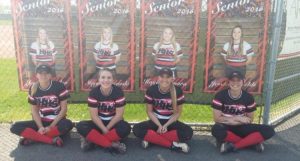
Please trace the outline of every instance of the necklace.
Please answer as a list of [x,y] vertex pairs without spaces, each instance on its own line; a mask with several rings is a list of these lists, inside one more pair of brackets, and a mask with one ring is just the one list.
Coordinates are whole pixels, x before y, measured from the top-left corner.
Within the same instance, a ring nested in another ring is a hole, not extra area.
[[229,97],[234,100],[236,100],[240,99],[242,95],[242,91],[240,91],[240,94],[236,97],[231,95],[231,93],[229,89],[228,91]]
[[158,86],[159,91],[161,94],[165,94],[169,93],[170,89],[168,89],[165,91],[160,88],[160,86]]
[[106,91],[101,88],[103,87],[100,87],[100,92],[101,90],[102,95],[107,96],[111,95],[112,91],[112,87],[110,87],[109,91]]

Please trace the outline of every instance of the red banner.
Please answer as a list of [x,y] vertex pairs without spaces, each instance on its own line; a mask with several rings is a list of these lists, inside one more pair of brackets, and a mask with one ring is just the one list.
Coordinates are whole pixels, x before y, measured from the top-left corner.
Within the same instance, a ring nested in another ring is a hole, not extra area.
[[78,0],[79,37],[80,67],[80,80],[81,90],[87,91],[98,85],[98,71],[104,68],[107,68],[113,71],[115,75],[115,80],[114,84],[126,91],[133,91],[134,87],[134,62],[135,42],[134,35],[135,31],[134,26],[135,4],[135,0]]
[[194,84],[196,57],[197,52],[200,8],[200,1],[196,0],[142,0],[141,7],[141,24],[140,69],[141,70],[140,77],[140,87],[143,91],[150,86],[157,83],[158,71],[163,68],[170,68],[173,72],[174,84],[180,86],[185,92],[190,93],[192,92]]
[[267,40],[268,17],[270,5],[268,0],[262,1],[264,0],[208,0],[208,23],[207,30],[206,53],[205,85],[204,90],[206,92],[214,92],[222,89],[227,86],[227,80],[226,76],[233,71],[238,71],[244,75],[245,77],[244,89],[252,93],[261,93],[265,60]]
[[53,73],[53,79],[64,83],[69,90],[74,90],[73,69],[73,59],[72,57],[73,49],[71,37],[70,14],[70,6],[69,1],[59,0],[12,0],[12,9],[15,43],[19,77],[19,83],[21,90],[27,90],[37,79],[35,76],[35,68],[41,64],[46,64],[52,67]]

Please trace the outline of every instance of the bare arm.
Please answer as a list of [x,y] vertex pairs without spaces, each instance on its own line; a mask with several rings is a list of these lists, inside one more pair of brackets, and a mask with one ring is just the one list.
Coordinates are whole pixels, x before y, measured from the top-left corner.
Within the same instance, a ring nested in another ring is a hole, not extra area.
[[43,126],[40,115],[39,114],[39,109],[36,105],[32,105],[31,108],[32,115],[33,119],[40,130],[40,128],[43,128]]
[[167,129],[168,126],[174,122],[177,121],[180,116],[182,112],[182,105],[180,105],[176,108],[178,108],[177,112],[172,114],[171,118],[162,126]]
[[151,121],[152,120],[158,127],[162,127],[162,126],[159,121],[158,119],[153,112],[153,108],[152,104],[146,104],[146,108],[148,108],[146,110],[147,114]]
[[67,110],[67,100],[64,100],[60,102],[60,105],[61,109],[59,113],[50,125],[50,127],[52,127],[56,125],[60,120],[66,116]]
[[98,109],[96,108],[89,108],[91,118],[94,123],[101,129],[104,134],[108,132],[108,131],[107,127],[103,124],[102,120],[99,118],[98,113]]
[[213,113],[214,117],[214,121],[220,123],[222,123],[230,125],[235,125],[248,124],[252,122],[253,118],[253,114],[249,113],[249,117],[248,114],[244,116],[230,116],[232,117],[223,116],[221,111],[214,109]]
[[116,115],[114,116],[113,117],[110,121],[106,127],[109,131],[116,123],[117,123],[121,120],[123,119],[124,109],[124,107],[118,107],[120,108],[116,108]]
[[120,53],[119,55],[115,56],[115,64],[116,64],[120,61],[121,55]]
[[223,116],[221,111],[219,110],[213,109],[213,117],[215,122],[218,123],[223,123],[229,125],[239,125],[242,123],[238,121],[237,121],[233,115],[233,117],[229,117]]
[[252,56],[247,56],[247,58],[246,65],[247,65],[251,64],[252,60]]
[[180,62],[181,58],[178,56],[176,56],[175,59],[175,64],[178,64]]
[[93,53],[93,58],[94,56],[95,61],[98,61],[98,58],[96,53]]

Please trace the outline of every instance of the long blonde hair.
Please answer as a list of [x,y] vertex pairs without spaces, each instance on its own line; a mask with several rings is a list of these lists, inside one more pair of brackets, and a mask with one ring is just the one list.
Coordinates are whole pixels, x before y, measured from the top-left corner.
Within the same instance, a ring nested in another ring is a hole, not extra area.
[[166,30],[170,30],[172,32],[171,43],[174,49],[174,56],[176,59],[177,55],[177,49],[176,42],[177,44],[175,36],[174,31],[171,27],[168,27],[164,28],[164,29],[160,37],[160,41],[158,45],[158,49],[160,48],[163,43],[164,39],[164,33]]
[[107,26],[103,28],[101,34],[101,41],[100,39],[101,44],[102,44],[104,40],[104,35],[103,37],[104,31],[104,30],[108,30],[110,33],[111,34],[109,42],[109,46],[112,47],[113,41],[113,36],[112,29],[109,27]]
[[41,44],[40,35],[39,36],[40,32],[41,31],[43,31],[41,30],[45,31],[45,32],[47,36],[46,37],[46,41],[45,39],[46,44],[45,44],[49,50],[51,48],[50,41],[49,42],[47,31],[43,28],[39,27],[41,28],[38,28],[38,36],[36,40],[37,44],[38,44],[38,48],[37,52],[39,52],[36,54],[39,54],[41,48]]
[[176,89],[172,81],[170,89],[171,98],[171,100],[173,111],[173,113],[176,113],[178,111],[177,104],[177,94]]
[[[237,25],[235,26],[234,26],[231,32],[231,41],[229,43],[229,48],[227,52],[228,55],[243,55],[243,30],[241,25]],[[239,28],[241,31],[241,36],[240,40],[239,47],[237,54],[236,53],[234,50],[234,46],[233,33],[236,28]]]
[[40,83],[37,82],[33,83],[33,84],[30,89],[30,94],[33,98],[33,96],[37,91],[39,84]]

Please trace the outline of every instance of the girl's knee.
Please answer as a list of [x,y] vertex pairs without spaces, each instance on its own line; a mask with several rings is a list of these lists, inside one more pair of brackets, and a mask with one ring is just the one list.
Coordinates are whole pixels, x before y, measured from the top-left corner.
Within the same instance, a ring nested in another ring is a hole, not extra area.
[[22,124],[16,123],[12,125],[10,129],[11,133],[18,135],[19,135],[23,132],[26,127],[22,126],[20,125]]
[[144,138],[145,134],[146,136],[147,130],[148,129],[141,128],[143,127],[138,124],[136,124],[134,125],[132,131],[133,129],[133,133],[136,137],[140,138]]
[[270,138],[275,135],[275,131],[273,127],[266,125],[264,127],[260,132],[265,140],[269,139]]
[[226,136],[227,135],[226,132],[226,128],[223,124],[215,123],[217,124],[213,125],[211,132],[213,136],[217,138],[219,140],[223,140]]

